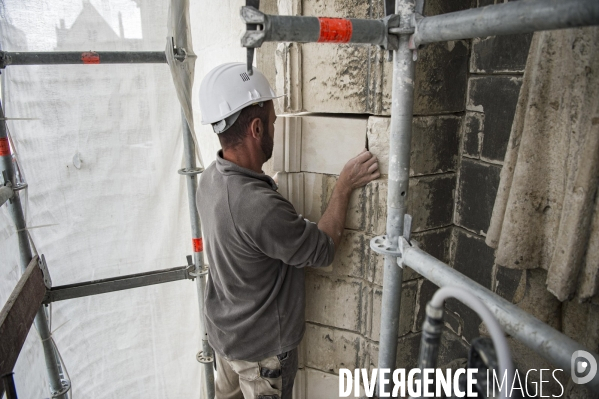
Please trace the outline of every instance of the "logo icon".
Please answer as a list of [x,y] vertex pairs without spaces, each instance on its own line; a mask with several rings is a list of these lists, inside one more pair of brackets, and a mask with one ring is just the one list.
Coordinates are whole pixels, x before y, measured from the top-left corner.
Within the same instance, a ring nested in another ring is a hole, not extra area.
[[580,350],[573,353],[571,359],[571,374],[573,382],[577,384],[585,384],[589,382],[594,378],[597,373],[597,361],[591,353],[581,350]]

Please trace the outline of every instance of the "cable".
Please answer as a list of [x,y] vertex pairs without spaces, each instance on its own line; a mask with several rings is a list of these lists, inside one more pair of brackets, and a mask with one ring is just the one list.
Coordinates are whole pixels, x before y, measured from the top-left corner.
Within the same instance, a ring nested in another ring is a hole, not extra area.
[[[487,327],[492,339],[498,359],[499,368],[507,377],[508,382],[513,380],[513,366],[509,347],[503,331],[495,317],[487,307],[482,302],[482,301],[472,294],[459,288],[450,286],[445,286],[436,291],[430,303],[434,308],[442,309],[444,301],[448,298],[453,297],[472,309],[479,315]],[[508,398],[508,383],[504,389],[501,389],[501,399]]]

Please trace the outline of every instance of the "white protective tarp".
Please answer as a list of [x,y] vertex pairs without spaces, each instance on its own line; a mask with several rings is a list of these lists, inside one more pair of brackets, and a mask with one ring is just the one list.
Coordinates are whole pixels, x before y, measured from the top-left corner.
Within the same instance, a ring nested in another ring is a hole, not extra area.
[[[22,195],[32,238],[39,253],[44,253],[55,286],[184,265],[192,250],[185,178],[176,173],[182,166],[181,109],[167,64],[135,65],[10,66],[2,72],[3,105],[8,118],[38,118],[34,120],[8,120],[20,166],[30,187]],[[73,398],[200,398],[202,367],[194,358],[200,346],[198,333],[199,313],[194,282],[182,281],[55,303],[52,308],[52,333],[72,379]],[[4,51],[70,51],[109,50],[160,51],[166,47],[168,0],[82,0],[78,1],[2,0],[0,4],[0,45]],[[199,120],[197,90],[202,77],[213,67],[223,62],[244,61],[245,53],[238,43],[244,27],[238,16],[242,1],[200,1],[191,3],[191,24],[197,61],[195,71],[197,84],[192,93],[195,119]],[[41,345],[33,327],[14,370],[19,398],[50,397]],[[5,206],[0,209],[0,305],[4,304],[20,275],[15,228]],[[213,160],[218,143],[209,127],[195,126],[205,166]]]

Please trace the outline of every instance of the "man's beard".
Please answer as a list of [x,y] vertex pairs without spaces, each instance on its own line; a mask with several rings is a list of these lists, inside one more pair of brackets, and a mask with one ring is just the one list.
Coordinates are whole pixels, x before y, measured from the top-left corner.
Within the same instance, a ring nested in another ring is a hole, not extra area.
[[269,160],[272,156],[274,145],[274,141],[271,137],[269,133],[265,131],[261,140],[260,146],[265,156],[265,162]]

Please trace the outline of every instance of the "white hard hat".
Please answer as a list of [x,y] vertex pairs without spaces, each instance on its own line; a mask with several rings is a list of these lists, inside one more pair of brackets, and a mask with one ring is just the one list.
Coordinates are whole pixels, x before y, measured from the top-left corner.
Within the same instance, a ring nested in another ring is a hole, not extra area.
[[199,96],[202,124],[213,124],[215,133],[221,133],[234,123],[242,109],[250,105],[263,102],[277,98],[264,75],[254,67],[254,75],[247,75],[246,63],[225,63],[211,70],[204,78],[200,86]]

